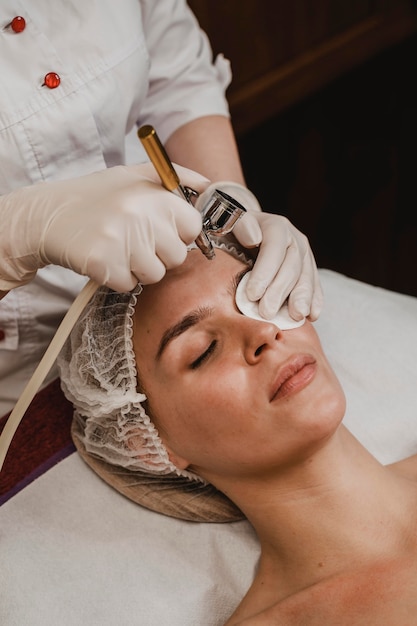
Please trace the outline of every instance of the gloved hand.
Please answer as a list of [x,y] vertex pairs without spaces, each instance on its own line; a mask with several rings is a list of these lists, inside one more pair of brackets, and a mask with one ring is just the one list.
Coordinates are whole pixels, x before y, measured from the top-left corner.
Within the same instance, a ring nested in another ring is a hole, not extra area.
[[[151,163],[128,167],[118,166],[75,179],[58,182],[42,183],[20,189],[0,197],[0,291],[6,291],[29,282],[40,268],[48,264],[57,264],[87,276],[118,291],[130,291],[139,281],[145,284],[159,281],[168,269],[180,264],[186,259],[187,247],[200,233],[202,225],[201,217],[197,210],[180,197],[164,189]],[[191,170],[175,165],[183,184],[191,187],[200,192],[207,186],[209,181]]]
[[266,319],[272,319],[288,297],[288,311],[292,318],[298,321],[307,316],[312,322],[317,319],[322,308],[323,296],[315,260],[306,236],[293,226],[289,220],[283,216],[262,212],[259,202],[251,191],[236,182],[221,181],[209,185],[198,199],[196,208],[201,208],[216,187],[238,200],[248,211],[235,225],[232,234],[242,246],[248,249],[260,246],[247,288],[247,296],[252,301],[259,301],[259,312]]

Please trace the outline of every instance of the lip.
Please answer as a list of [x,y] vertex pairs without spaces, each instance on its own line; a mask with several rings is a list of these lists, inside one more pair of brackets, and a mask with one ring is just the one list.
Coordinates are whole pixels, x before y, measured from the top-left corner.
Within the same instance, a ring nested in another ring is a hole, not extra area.
[[293,357],[284,363],[279,369],[277,377],[275,378],[271,387],[270,402],[287,396],[296,393],[308,385],[315,375],[317,368],[317,364],[316,360],[312,355],[306,354],[301,354]]

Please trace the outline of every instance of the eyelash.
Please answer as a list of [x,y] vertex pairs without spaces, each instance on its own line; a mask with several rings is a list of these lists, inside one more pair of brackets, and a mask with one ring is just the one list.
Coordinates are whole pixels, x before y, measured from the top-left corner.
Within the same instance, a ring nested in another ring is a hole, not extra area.
[[217,343],[217,341],[213,340],[210,344],[206,351],[203,353],[194,361],[190,364],[191,369],[198,369],[210,356],[213,353]]

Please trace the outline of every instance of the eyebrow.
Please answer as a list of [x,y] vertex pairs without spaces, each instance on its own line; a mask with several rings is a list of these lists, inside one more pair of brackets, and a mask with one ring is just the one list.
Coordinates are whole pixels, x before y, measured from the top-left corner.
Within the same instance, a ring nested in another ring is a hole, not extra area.
[[[171,341],[191,328],[209,317],[212,311],[212,307],[201,307],[189,313],[182,318],[177,323],[170,327],[163,333],[156,356],[156,360],[159,360],[167,346]],[[243,277],[250,269],[249,267],[245,267],[244,269],[232,277],[231,284],[228,290],[233,296],[234,294],[240,281],[241,281]]]

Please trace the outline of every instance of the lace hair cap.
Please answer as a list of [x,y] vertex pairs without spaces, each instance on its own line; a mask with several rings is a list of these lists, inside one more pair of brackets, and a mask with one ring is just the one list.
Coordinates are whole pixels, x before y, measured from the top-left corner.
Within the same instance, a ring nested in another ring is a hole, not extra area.
[[[129,293],[117,293],[106,287],[98,289],[76,323],[57,360],[63,392],[74,406],[72,437],[78,451],[86,463],[112,487],[142,506],[167,515],[191,521],[221,522],[234,521],[244,518],[243,514],[229,499],[194,472],[178,469],[170,460],[166,449],[145,409],[146,396],[139,391],[132,337],[133,318],[136,304],[143,287],[139,285]],[[217,245],[248,264],[248,259],[230,243]]]

